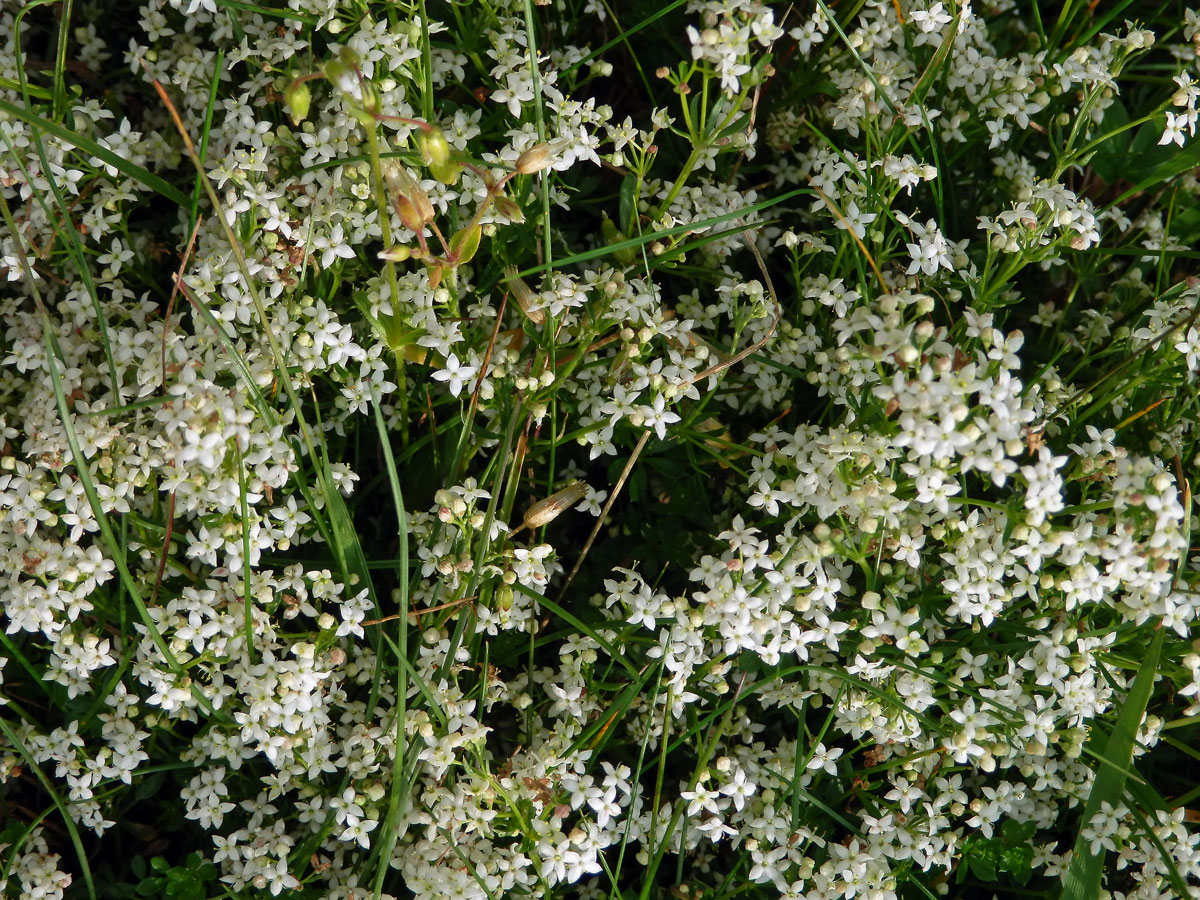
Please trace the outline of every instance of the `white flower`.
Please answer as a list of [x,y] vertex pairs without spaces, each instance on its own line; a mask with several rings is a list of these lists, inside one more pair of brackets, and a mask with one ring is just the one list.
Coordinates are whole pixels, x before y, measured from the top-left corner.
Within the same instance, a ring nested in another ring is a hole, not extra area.
[[444,368],[433,374],[433,379],[437,381],[446,382],[451,393],[456,397],[461,393],[466,384],[478,374],[478,366],[460,363],[458,356],[452,353],[447,359]]
[[328,268],[338,258],[349,259],[354,258],[355,252],[346,241],[342,224],[338,222],[332,229],[328,237],[320,235],[315,236],[311,242],[314,249],[318,249],[323,251],[320,262],[321,268]]
[[665,398],[660,394],[654,398],[653,406],[636,406],[636,415],[630,419],[636,424],[640,424],[655,431],[660,440],[664,440],[666,436],[666,425],[680,421],[680,415],[665,409]]
[[951,16],[944,11],[943,3],[937,1],[927,11],[913,10],[910,14],[910,19],[922,32],[927,34],[935,31],[941,26],[951,22]]
[[731,797],[734,805],[738,812],[742,810],[746,802],[754,793],[757,787],[756,783],[748,778],[744,769],[738,768],[732,780],[720,788],[721,794]]
[[814,748],[811,756],[807,764],[807,770],[823,770],[832,775],[837,775],[837,769],[836,760],[845,752],[840,748],[827,749],[823,743],[818,743]]
[[866,226],[877,218],[877,214],[862,212],[854,201],[850,201],[844,211],[844,216],[837,219],[836,227],[843,230],[849,229],[860,239],[866,236]]
[[340,834],[340,839],[344,841],[355,841],[364,849],[369,849],[370,843],[368,834],[376,828],[378,824],[377,820],[370,819],[360,820],[356,819]]
[[1165,145],[1173,142],[1182,148],[1185,142],[1185,130],[1194,134],[1195,125],[1194,118],[1196,113],[1192,112],[1192,122],[1187,114],[1177,114],[1167,110],[1164,130],[1158,144]]
[[1185,338],[1175,344],[1175,349],[1184,355],[1190,372],[1200,371],[1200,332],[1194,327],[1190,327]]

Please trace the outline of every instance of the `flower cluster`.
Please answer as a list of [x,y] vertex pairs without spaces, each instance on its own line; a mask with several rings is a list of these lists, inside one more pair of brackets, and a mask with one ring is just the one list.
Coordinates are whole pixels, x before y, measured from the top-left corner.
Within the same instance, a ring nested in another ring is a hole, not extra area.
[[673,895],[892,899],[968,881],[1046,896],[1089,879],[1130,900],[1173,897],[1200,879],[1200,838],[1184,805],[1195,792],[1176,777],[1200,713],[1200,560],[1192,552],[1200,361],[1200,283],[1191,264],[1200,18],[1091,27],[1087,4],[1026,23],[1017,4],[890,3],[784,12],[758,0],[691,0],[636,23],[605,3],[343,4],[293,0],[284,9],[198,0],[147,0],[129,22],[86,0],[59,24],[45,8],[0,13],[0,498],[0,779],[14,817],[0,824],[4,892],[30,897],[172,895],[445,897]]

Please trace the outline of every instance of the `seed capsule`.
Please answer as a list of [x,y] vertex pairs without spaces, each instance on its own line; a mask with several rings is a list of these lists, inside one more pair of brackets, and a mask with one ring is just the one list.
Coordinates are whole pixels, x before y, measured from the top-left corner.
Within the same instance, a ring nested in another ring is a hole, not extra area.
[[516,266],[507,266],[504,271],[505,282],[514,298],[524,314],[534,325],[542,325],[545,320],[545,311],[537,307],[538,300],[531,289],[517,274]]
[[299,125],[307,116],[311,106],[311,93],[307,84],[303,81],[298,80],[291,83],[285,91],[285,98],[291,110],[291,117],[294,124]]
[[443,132],[438,128],[431,126],[429,130],[420,130],[416,132],[414,139],[423,161],[426,166],[444,166],[450,162],[451,148]]
[[385,169],[385,179],[391,192],[393,203],[404,225],[412,231],[420,232],[428,222],[435,218],[432,204],[424,190],[402,166],[392,165]]
[[544,143],[533,146],[522,153],[518,158],[514,167],[517,172],[522,175],[531,175],[549,167],[554,161],[554,155],[551,145]]
[[538,528],[549,523],[584,497],[591,490],[585,482],[575,480],[549,497],[530,506],[524,515],[523,527],[530,529]]

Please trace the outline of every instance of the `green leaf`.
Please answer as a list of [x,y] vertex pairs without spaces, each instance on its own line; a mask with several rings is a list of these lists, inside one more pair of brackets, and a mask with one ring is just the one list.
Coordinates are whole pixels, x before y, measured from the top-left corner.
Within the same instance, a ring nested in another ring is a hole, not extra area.
[[137,884],[136,891],[143,896],[151,897],[152,896],[160,896],[166,883],[166,879],[161,877],[153,877],[144,879]]
[[[363,549],[349,509],[337,486],[327,463],[321,474],[323,491],[334,539],[332,548],[352,593],[357,593],[365,588],[371,592],[370,596],[375,600],[373,585]],[[378,615],[382,615],[376,601],[375,606]],[[378,633],[372,630],[373,637]]]
[[992,849],[988,847],[968,858],[971,874],[982,881],[991,882],[997,879],[997,872]]

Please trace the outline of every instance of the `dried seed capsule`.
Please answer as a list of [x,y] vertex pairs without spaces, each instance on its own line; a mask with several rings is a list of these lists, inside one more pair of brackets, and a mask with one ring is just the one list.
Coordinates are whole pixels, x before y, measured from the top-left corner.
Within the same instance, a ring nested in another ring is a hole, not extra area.
[[409,259],[412,255],[412,248],[404,245],[398,245],[380,251],[378,257],[383,260],[393,262],[400,262]]
[[523,280],[517,276],[517,270],[515,266],[509,266],[504,269],[505,282],[517,303],[527,318],[536,325],[542,325],[545,320],[545,314],[542,309],[536,308],[537,300],[533,292]]
[[546,525],[587,495],[590,489],[586,483],[577,480],[572,482],[549,497],[530,506],[524,515],[523,527],[533,529]]
[[521,153],[517,160],[514,168],[520,175],[530,175],[549,167],[553,162],[553,154],[551,146],[545,142],[534,146]]
[[524,221],[524,217],[523,212],[518,204],[513,200],[503,195],[499,195],[494,198],[496,210],[500,215],[510,223],[518,224]]

